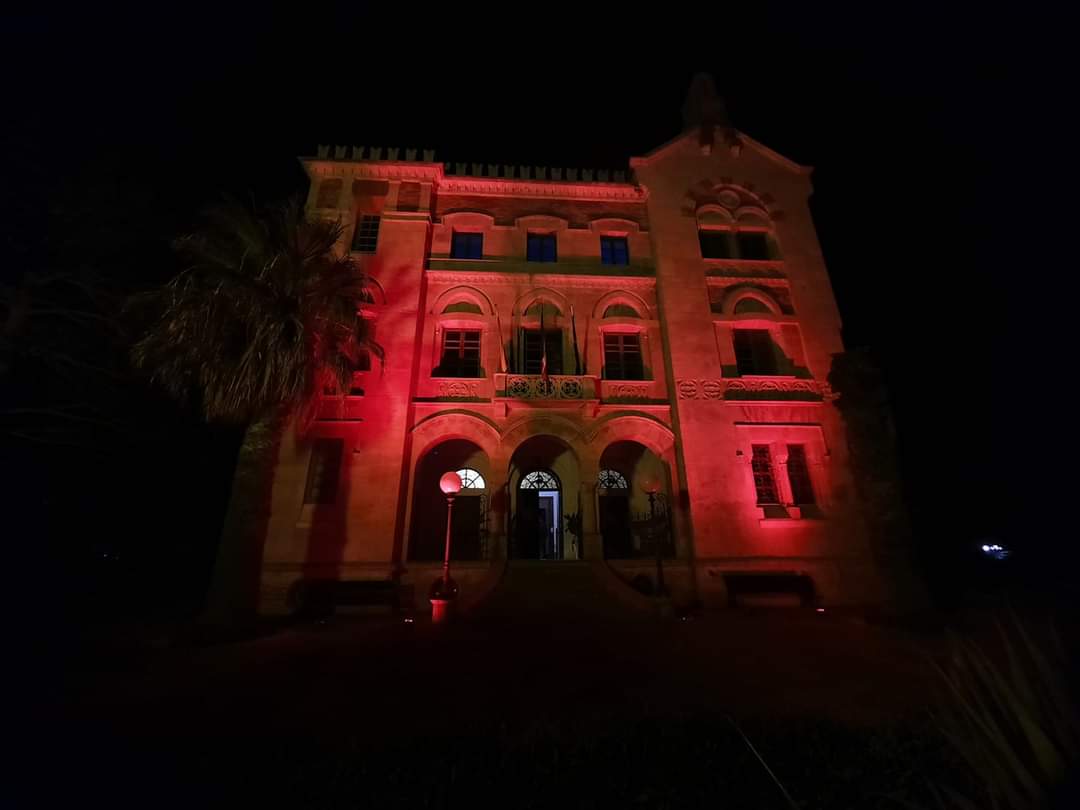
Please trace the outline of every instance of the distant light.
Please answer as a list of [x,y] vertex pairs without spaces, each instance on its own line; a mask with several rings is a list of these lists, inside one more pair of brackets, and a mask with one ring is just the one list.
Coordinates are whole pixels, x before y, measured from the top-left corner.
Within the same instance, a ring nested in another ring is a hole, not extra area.
[[825,611],[825,609],[821,607],[817,608],[816,607],[816,612],[819,613],[824,613]]
[[411,617],[407,617],[403,619],[405,623],[413,623],[414,619]]
[[1002,560],[1006,559],[1010,554],[1009,550],[1000,544],[995,543],[991,544],[983,544],[981,547],[982,552],[993,559]]

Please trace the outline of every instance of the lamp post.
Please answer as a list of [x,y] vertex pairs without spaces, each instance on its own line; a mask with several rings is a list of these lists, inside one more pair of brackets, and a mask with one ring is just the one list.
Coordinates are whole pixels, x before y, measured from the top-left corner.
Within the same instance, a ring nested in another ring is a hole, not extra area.
[[667,596],[667,590],[664,578],[662,559],[662,548],[659,535],[657,531],[655,513],[655,504],[656,496],[660,489],[659,481],[655,477],[647,476],[642,482],[641,487],[648,495],[650,510],[650,517],[649,522],[651,527],[656,558],[657,579],[656,596],[661,597]]
[[443,623],[449,618],[450,606],[458,593],[458,587],[450,575],[451,532],[453,503],[462,486],[461,479],[455,471],[445,473],[440,479],[439,484],[441,490],[447,499],[447,519],[445,541],[443,570],[442,577],[433,584],[430,593],[430,601],[432,605],[432,618],[434,623]]

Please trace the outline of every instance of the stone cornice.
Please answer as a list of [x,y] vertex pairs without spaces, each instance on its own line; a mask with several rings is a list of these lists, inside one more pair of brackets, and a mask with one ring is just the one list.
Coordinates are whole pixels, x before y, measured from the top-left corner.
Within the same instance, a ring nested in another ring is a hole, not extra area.
[[440,192],[501,197],[537,197],[551,199],[561,199],[634,202],[643,203],[647,197],[647,192],[643,187],[631,184],[516,180],[495,178],[453,177],[444,177],[439,183]]
[[310,177],[351,177],[357,179],[410,180],[438,183],[444,174],[442,164],[430,164],[402,161],[395,162],[387,161],[375,163],[358,163],[325,159],[305,158],[301,160]]
[[705,280],[708,287],[727,287],[741,284],[781,288],[790,286],[790,280],[782,277],[768,276],[748,276],[744,275],[730,276],[708,275]]
[[310,177],[339,177],[343,178],[417,181],[433,183],[444,193],[499,197],[532,197],[550,199],[643,203],[649,195],[644,187],[633,183],[586,179],[576,180],[449,175],[444,164],[397,160],[357,161],[327,157],[301,157],[301,162]]
[[518,285],[525,284],[536,287],[548,286],[557,288],[620,289],[632,288],[647,289],[655,287],[655,276],[623,276],[568,274],[537,274],[494,272],[479,272],[464,270],[430,270],[426,271],[430,283],[455,284],[477,284]]

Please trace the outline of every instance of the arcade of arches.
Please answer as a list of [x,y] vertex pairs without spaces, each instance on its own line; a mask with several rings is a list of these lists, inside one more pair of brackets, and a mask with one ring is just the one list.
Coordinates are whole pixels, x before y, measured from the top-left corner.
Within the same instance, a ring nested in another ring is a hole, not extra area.
[[[669,446],[659,454],[634,439],[617,439],[600,447],[584,442],[572,444],[565,437],[538,432],[507,448],[500,442],[490,454],[476,441],[457,437],[433,444],[417,459],[411,493],[408,559],[417,562],[443,559],[447,507],[437,483],[445,471],[472,470],[484,488],[464,487],[455,502],[452,526],[451,559],[461,561],[500,559],[573,560],[596,558],[631,559],[652,553],[646,538],[648,519],[659,507],[667,516],[672,484]],[[651,506],[645,487],[655,482],[658,492]],[[674,528],[668,554],[674,553]]]

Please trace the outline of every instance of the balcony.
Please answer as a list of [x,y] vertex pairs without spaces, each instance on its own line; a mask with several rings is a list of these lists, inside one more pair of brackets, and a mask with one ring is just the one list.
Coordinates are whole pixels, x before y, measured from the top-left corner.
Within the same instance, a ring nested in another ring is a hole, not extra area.
[[515,400],[551,400],[574,401],[597,400],[599,391],[598,377],[590,375],[549,375],[546,380],[539,375],[507,374],[494,374],[496,397]]

